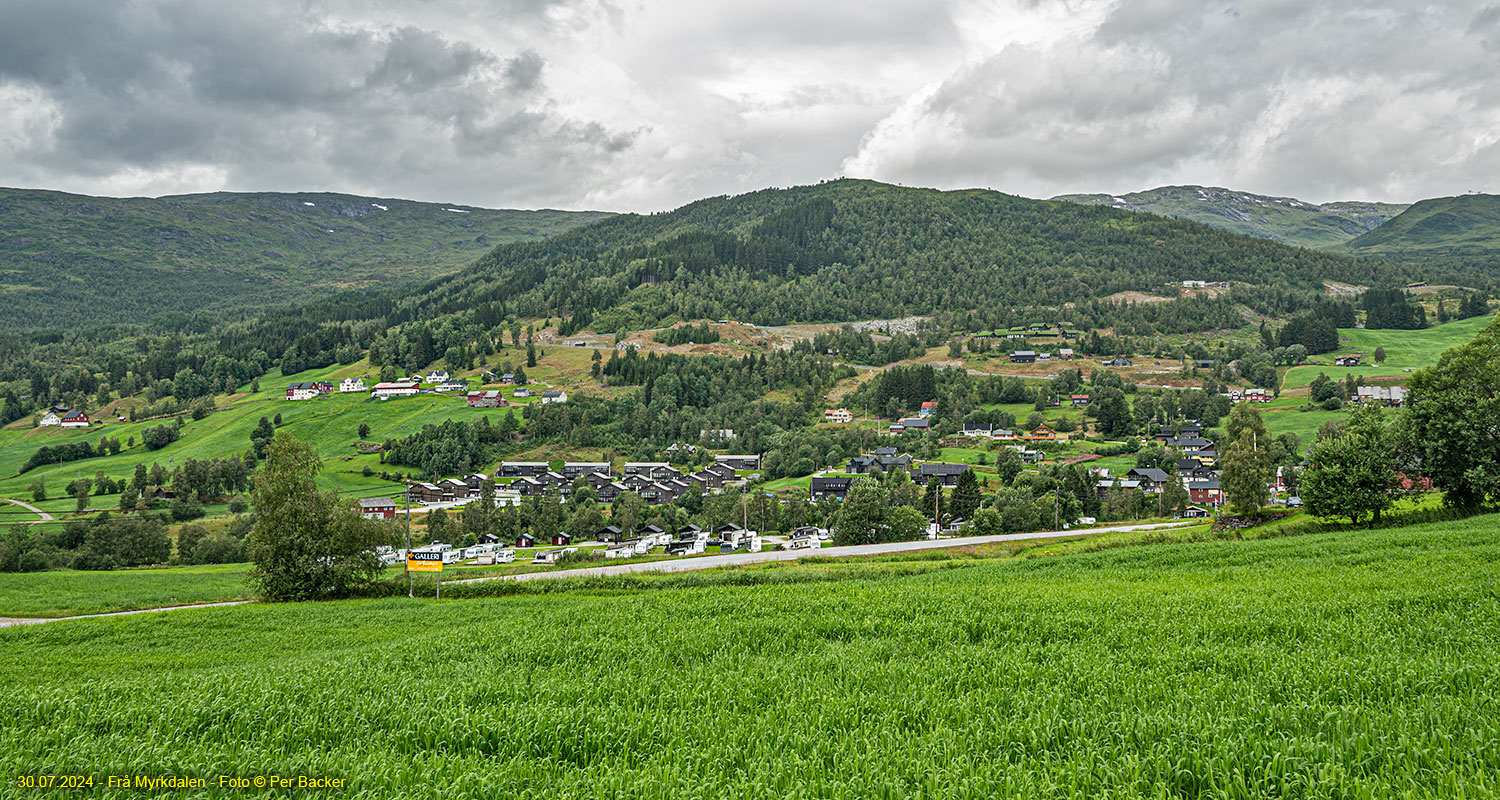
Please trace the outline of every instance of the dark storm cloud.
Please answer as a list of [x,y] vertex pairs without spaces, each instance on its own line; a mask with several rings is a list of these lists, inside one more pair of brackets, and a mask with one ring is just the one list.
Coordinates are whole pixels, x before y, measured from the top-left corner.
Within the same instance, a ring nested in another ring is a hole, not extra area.
[[[157,2],[131,4],[60,2],[31,6],[13,4],[0,12],[0,85],[49,111],[30,140],[12,143],[5,167],[10,174],[69,174],[84,179],[155,170],[164,183],[206,173],[235,188],[386,188],[437,197],[482,185],[544,187],[533,196],[505,198],[512,202],[562,202],[574,198],[577,175],[559,171],[550,187],[534,173],[591,158],[608,159],[628,148],[630,133],[559,114],[534,92],[542,86],[545,60],[531,49],[500,53],[413,26],[381,28],[325,18],[315,6]],[[431,178],[455,171],[463,158],[463,179],[439,183]],[[547,5],[526,4],[539,14]]]

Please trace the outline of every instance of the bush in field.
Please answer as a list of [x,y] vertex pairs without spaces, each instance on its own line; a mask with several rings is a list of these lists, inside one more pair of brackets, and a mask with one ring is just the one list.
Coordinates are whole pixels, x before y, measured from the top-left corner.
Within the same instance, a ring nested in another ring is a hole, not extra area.
[[185,563],[191,563],[192,554],[197,542],[210,533],[204,525],[197,525],[189,524],[180,527],[176,536],[177,556],[179,561]]
[[149,450],[157,450],[175,441],[179,436],[178,428],[159,425],[143,430],[141,434],[143,444]]
[[257,566],[253,577],[267,600],[296,600],[347,595],[368,585],[382,568],[372,549],[377,545],[390,544],[392,526],[363,519],[346,499],[333,492],[318,492],[314,479],[322,464],[315,449],[284,431],[278,432],[266,450],[266,467],[255,488],[256,523],[249,540],[248,553]]
[[244,560],[244,545],[242,541],[226,533],[214,532],[198,540],[192,551],[191,564],[214,564],[235,563]]
[[206,512],[202,506],[181,498],[179,498],[172,503],[170,511],[172,519],[177,522],[183,522],[201,518],[205,516]]
[[50,561],[45,554],[38,550],[30,550],[20,554],[18,558],[16,572],[35,572],[45,570],[51,567]]
[[115,568],[116,564],[113,558],[107,554],[101,553],[91,550],[85,550],[77,553],[69,563],[70,569],[85,571],[107,571]]

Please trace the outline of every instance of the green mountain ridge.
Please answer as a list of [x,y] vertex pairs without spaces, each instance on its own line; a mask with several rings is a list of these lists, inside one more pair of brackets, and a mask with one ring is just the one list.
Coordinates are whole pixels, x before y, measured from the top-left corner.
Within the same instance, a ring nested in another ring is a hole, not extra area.
[[986,190],[939,191],[852,180],[839,181],[701,200],[668,213],[645,216],[625,214],[544,241],[500,246],[472,266],[398,299],[388,321],[398,323],[489,306],[486,316],[572,317],[570,329],[614,330],[653,325],[670,319],[731,318],[769,325],[882,318],[949,311],[988,314],[1029,306],[1059,307],[1130,291],[1162,293],[1184,280],[1234,281],[1321,295],[1325,278],[1367,284],[1386,267],[1245,236],[1192,222],[1076,204],[1028,199]]
[[212,193],[143,198],[94,197],[44,190],[0,188],[0,325],[15,329],[137,322],[164,312],[250,308],[316,296],[342,287],[426,280],[468,264],[500,243],[543,238],[610,215],[602,212],[496,210],[468,206],[329,193]]
[[1189,185],[1164,187],[1121,195],[1095,194],[1070,194],[1056,196],[1053,200],[1089,205],[1100,205],[1198,222],[1229,231],[1302,247],[1317,248],[1335,247],[1378,227],[1408,207],[1400,204],[1348,201],[1317,204],[1292,198],[1261,195],[1217,187]]
[[1420,201],[1383,225],[1346,243],[1339,251],[1355,255],[1378,255],[1396,258],[1439,255],[1466,256],[1484,256],[1500,252],[1500,195],[1486,194],[1468,194]]

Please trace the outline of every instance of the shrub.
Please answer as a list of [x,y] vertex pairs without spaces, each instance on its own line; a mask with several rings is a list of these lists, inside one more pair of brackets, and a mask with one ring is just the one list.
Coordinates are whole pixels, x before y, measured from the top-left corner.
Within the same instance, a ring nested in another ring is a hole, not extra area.
[[236,497],[229,502],[228,509],[231,513],[238,514],[245,513],[248,509],[248,503],[242,498]]
[[143,430],[141,434],[143,443],[148,450],[157,450],[173,442],[180,436],[177,428],[160,425]]
[[17,563],[17,572],[34,572],[46,570],[51,567],[50,561],[45,554],[37,550],[30,550],[20,554]]
[[70,567],[75,570],[92,571],[108,571],[116,568],[116,563],[110,555],[87,549],[77,553],[70,562]]
[[202,525],[195,525],[189,524],[181,527],[178,531],[176,539],[178,560],[185,563],[194,563],[191,561],[197,543],[208,535],[209,531]]
[[226,533],[214,532],[200,539],[192,551],[192,564],[213,564],[234,563],[244,561],[244,546],[241,540]]
[[184,522],[205,517],[206,511],[198,504],[180,498],[171,505],[171,517],[173,521]]

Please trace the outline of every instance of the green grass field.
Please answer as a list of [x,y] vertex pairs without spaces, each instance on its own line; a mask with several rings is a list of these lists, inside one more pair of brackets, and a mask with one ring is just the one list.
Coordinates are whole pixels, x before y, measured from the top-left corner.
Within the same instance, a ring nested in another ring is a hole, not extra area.
[[248,580],[250,564],[217,565],[94,572],[63,570],[34,573],[0,573],[0,617],[60,617],[134,609],[241,599],[253,596]]
[[1462,522],[1254,541],[1177,544],[824,581],[709,586],[638,593],[587,591],[446,602],[390,600],[235,607],[0,630],[0,685],[13,711],[0,719],[0,770],[7,774],[343,775],[365,797],[1142,797],[1493,797],[1500,788],[1500,535],[1500,516]]
[[[1414,331],[1391,330],[1339,329],[1340,348],[1334,353],[1313,357],[1322,364],[1310,364],[1289,369],[1283,380],[1284,390],[1305,387],[1321,372],[1332,378],[1342,379],[1348,374],[1367,378],[1406,376],[1406,369],[1417,369],[1435,365],[1444,351],[1470,341],[1482,330],[1494,321],[1493,315],[1461,320]],[[1356,367],[1333,367],[1334,357],[1362,353],[1364,365]],[[1386,358],[1380,367],[1370,366],[1376,347],[1384,347]]]

